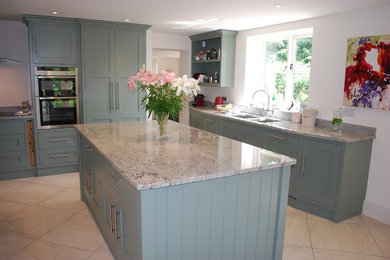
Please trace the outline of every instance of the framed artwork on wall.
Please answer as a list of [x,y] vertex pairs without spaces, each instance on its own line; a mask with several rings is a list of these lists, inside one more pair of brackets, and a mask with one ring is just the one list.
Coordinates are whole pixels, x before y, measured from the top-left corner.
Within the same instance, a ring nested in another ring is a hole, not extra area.
[[370,36],[349,38],[347,41],[347,52],[344,87],[344,98],[343,105],[346,106],[360,107],[372,109],[390,110],[390,35],[380,35],[378,36]]

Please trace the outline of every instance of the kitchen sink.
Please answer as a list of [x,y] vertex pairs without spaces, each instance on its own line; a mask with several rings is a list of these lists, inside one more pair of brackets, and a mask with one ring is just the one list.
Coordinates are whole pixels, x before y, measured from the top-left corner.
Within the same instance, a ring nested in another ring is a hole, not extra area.
[[261,117],[257,115],[247,114],[235,114],[237,115],[232,115],[232,117],[244,119],[260,119]]
[[262,117],[258,118],[253,118],[249,120],[252,121],[262,123],[280,122],[281,120],[274,118],[265,117]]

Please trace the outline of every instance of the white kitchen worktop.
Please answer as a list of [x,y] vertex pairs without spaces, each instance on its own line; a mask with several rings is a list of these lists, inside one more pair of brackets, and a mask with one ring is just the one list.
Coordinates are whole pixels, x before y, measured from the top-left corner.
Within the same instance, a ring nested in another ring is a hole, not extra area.
[[249,173],[279,167],[292,165],[296,163],[295,159],[227,138],[209,133],[186,125],[170,121],[168,125],[168,140],[162,141],[156,140],[157,130],[157,124],[154,120],[145,122],[121,123],[87,124],[75,125],[76,129],[91,142],[96,149],[111,162],[113,167],[131,184],[138,190],[143,190],[195,182],[205,180]]
[[342,133],[335,132],[331,129],[331,125],[324,120],[317,120],[321,124],[314,126],[308,126],[300,124],[293,123],[287,120],[281,120],[280,122],[276,122],[260,123],[245,119],[237,118],[228,113],[224,113],[218,112],[214,109],[209,107],[199,107],[201,108],[190,107],[190,108],[207,114],[242,122],[248,124],[256,125],[265,128],[272,130],[273,129],[295,134],[315,137],[325,139],[343,142],[357,142],[367,140],[371,140],[375,138],[376,128],[347,124],[344,124]]

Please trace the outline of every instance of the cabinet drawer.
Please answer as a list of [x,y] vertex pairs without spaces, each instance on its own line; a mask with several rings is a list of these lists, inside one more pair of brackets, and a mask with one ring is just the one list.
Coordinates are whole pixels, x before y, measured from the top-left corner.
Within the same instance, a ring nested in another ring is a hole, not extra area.
[[25,150],[26,144],[25,135],[23,134],[9,134],[7,135],[0,135],[0,152],[12,151],[16,151]]
[[24,120],[17,120],[19,121],[15,121],[1,122],[0,127],[0,134],[24,134],[25,132],[25,124],[26,124]]
[[0,170],[4,170],[18,168],[22,168],[27,167],[27,156],[25,151],[9,151],[7,152],[0,152]]
[[46,148],[70,147],[76,147],[77,145],[77,135],[73,128],[71,131],[67,130],[68,131],[62,131],[48,130],[51,132],[40,132],[38,135],[39,145],[39,149]]
[[61,148],[47,149],[41,150],[39,151],[40,163],[41,166],[59,166],[64,165],[77,164],[78,162],[78,149],[74,147],[69,147],[67,148]]
[[281,133],[277,131],[264,131],[264,141],[263,139],[264,148],[281,154],[296,158],[299,153],[300,144],[300,140],[298,136],[289,135],[287,134]]

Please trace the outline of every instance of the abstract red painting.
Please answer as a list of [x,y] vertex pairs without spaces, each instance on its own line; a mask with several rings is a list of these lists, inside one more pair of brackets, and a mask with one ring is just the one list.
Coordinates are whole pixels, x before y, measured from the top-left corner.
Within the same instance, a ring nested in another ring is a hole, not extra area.
[[344,100],[343,105],[348,106],[361,107],[373,109],[390,110],[390,35],[383,35],[379,36],[373,36],[349,38],[347,45],[348,46],[347,53],[344,88]]

